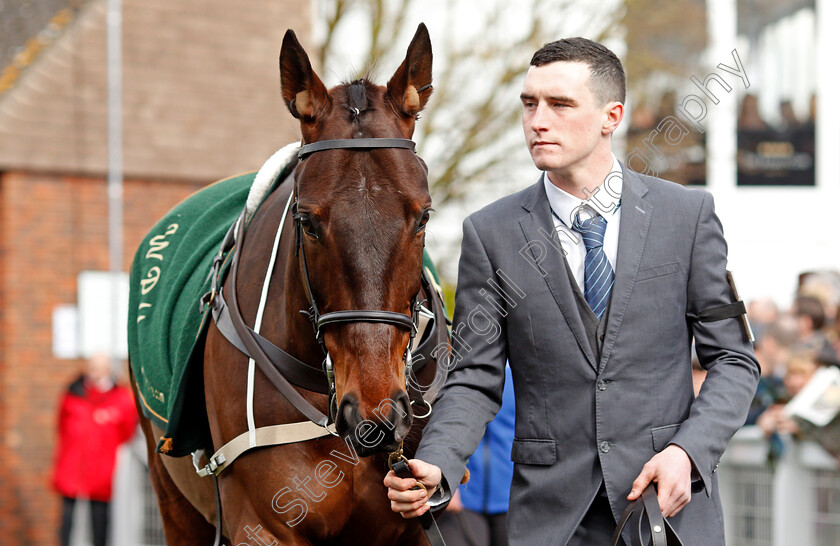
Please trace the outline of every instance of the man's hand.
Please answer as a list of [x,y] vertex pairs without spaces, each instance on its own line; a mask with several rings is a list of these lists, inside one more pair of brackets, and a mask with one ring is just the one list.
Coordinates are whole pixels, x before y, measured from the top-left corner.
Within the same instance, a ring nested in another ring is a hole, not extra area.
[[685,451],[673,443],[649,460],[633,483],[631,491],[627,499],[632,501],[638,498],[651,481],[657,483],[657,499],[664,517],[671,517],[677,514],[691,499],[691,477],[692,463]]
[[[388,489],[388,497],[391,501],[391,509],[400,514],[404,518],[412,518],[421,515],[430,509],[427,502],[441,482],[442,476],[440,468],[418,459],[410,459],[409,468],[416,479],[409,478],[405,479],[397,477],[393,471],[389,471],[384,480],[384,484]],[[423,489],[412,489],[418,482],[425,486],[428,491],[428,496]]]
[[774,404],[761,413],[756,421],[756,425],[764,431],[766,437],[770,437],[773,433],[788,434],[798,434],[800,430],[795,421],[794,421],[784,413],[784,406],[780,404]]

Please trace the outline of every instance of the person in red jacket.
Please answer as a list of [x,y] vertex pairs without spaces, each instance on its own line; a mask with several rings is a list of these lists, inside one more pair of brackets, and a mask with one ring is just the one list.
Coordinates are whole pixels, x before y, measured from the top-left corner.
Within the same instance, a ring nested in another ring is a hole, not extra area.
[[90,503],[94,546],[105,546],[107,541],[110,503],[112,492],[112,481],[118,447],[133,436],[137,423],[137,417],[132,395],[126,387],[116,385],[111,373],[109,356],[100,354],[89,359],[85,372],[69,386],[61,400],[58,419],[58,438],[52,482],[54,488],[63,498],[62,522],[60,536],[62,546],[69,546],[74,507],[77,499],[88,499]]

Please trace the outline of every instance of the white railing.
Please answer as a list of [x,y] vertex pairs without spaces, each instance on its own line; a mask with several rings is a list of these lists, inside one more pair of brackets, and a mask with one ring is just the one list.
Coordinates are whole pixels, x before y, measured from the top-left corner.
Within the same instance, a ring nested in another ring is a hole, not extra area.
[[[146,446],[139,429],[135,439],[119,447],[113,485],[113,495],[111,505],[111,518],[109,544],[116,546],[165,546],[160,515],[155,494],[151,486],[146,459]],[[88,546],[92,544],[88,503],[84,500],[77,502],[74,514],[74,522],[70,542],[71,546]]]
[[768,459],[770,445],[759,428],[746,427],[736,434],[723,457],[718,471],[720,492],[724,512],[727,546],[840,546],[840,471],[836,460],[815,443],[784,438],[782,455],[772,465]]
[[[720,494],[724,512],[727,546],[840,546],[840,468],[837,461],[815,443],[783,439],[783,455],[772,466],[768,461],[769,443],[757,427],[745,427],[735,435],[723,457],[718,472]],[[156,546],[164,544],[157,505],[148,477],[142,436],[120,448],[112,508],[112,544],[119,546]],[[85,508],[77,516],[77,533],[73,544],[89,545]]]
[[152,488],[148,472],[146,446],[142,434],[138,432],[133,440],[120,448],[114,484],[114,495],[112,506],[111,544],[115,546],[165,546],[163,534],[161,520],[156,497]]

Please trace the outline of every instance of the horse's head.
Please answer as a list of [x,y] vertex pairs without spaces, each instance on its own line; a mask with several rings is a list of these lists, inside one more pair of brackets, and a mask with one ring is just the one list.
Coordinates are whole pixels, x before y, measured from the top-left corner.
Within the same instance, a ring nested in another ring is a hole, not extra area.
[[[350,434],[361,454],[393,450],[407,435],[412,419],[405,378],[405,356],[412,328],[394,319],[411,316],[414,298],[419,293],[425,232],[431,204],[425,165],[410,148],[392,147],[364,150],[341,147],[315,152],[303,159],[296,169],[296,217],[299,237],[299,270],[303,284],[308,284],[307,297],[321,316],[342,311],[386,311],[391,320],[377,322],[357,316],[347,321],[330,322],[321,327],[322,340],[334,368],[337,407],[336,424],[339,434]],[[304,144],[337,139],[384,138],[411,139],[415,121],[431,95],[432,50],[426,27],[421,24],[407,51],[406,58],[384,88],[363,79],[327,90],[312,68],[308,57],[292,31],[286,33],[280,56],[282,95],[292,115],[299,119]]]

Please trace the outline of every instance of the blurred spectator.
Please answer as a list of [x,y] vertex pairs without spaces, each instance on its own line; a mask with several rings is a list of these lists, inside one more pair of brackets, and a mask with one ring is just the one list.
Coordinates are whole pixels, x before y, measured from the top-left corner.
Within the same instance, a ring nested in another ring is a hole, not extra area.
[[781,316],[774,322],[766,326],[757,337],[755,345],[755,353],[761,367],[761,375],[754,399],[751,405],[746,422],[747,425],[755,424],[758,417],[769,407],[787,397],[783,382],[787,362],[790,357],[792,346],[796,343],[798,336],[798,323],[794,317],[786,314]]
[[800,275],[800,281],[797,295],[816,297],[822,304],[824,309],[826,325],[833,325],[837,312],[837,307],[840,302],[840,274],[836,271],[817,271],[815,272],[807,272]]
[[782,122],[783,129],[789,130],[797,128],[801,125],[794,112],[792,104],[790,100],[782,100],[779,105],[779,110]]
[[814,374],[820,365],[813,353],[805,352],[793,354],[787,364],[787,369],[784,378],[784,386],[789,399],[797,395],[808,382]]
[[756,338],[760,337],[764,329],[769,325],[775,322],[779,316],[778,308],[775,302],[769,298],[764,298],[751,301],[748,306],[747,315]]
[[798,324],[798,338],[796,346],[797,350],[814,352],[819,363],[827,365],[840,365],[840,360],[823,330],[825,323],[825,309],[820,300],[812,296],[801,295],[796,297],[793,308]]
[[132,395],[126,387],[116,385],[110,369],[110,358],[100,353],[89,360],[84,373],[69,386],[61,401],[58,419],[58,439],[54,465],[52,482],[55,489],[63,498],[62,521],[60,532],[61,546],[69,546],[73,514],[77,499],[88,499],[90,503],[94,546],[104,546],[107,542],[112,481],[118,446],[133,436],[137,423],[137,417]]
[[795,422],[783,413],[784,404],[801,391],[814,374],[820,365],[813,353],[802,352],[793,354],[787,363],[784,379],[785,398],[779,400],[768,408],[758,417],[756,424],[764,431],[765,435],[769,437],[775,434],[798,434],[799,429]]
[[761,118],[758,105],[758,98],[752,94],[747,94],[743,98],[739,115],[737,122],[739,129],[756,130],[762,130],[768,127],[767,123]]
[[508,507],[513,467],[510,457],[514,434],[515,411],[513,385],[510,368],[506,366],[502,406],[495,419],[488,424],[484,436],[467,465],[470,475],[469,483],[460,486],[444,514],[438,521],[442,534],[448,546],[507,546],[506,517]]
[[825,322],[825,310],[820,300],[812,296],[804,296],[800,295],[795,299],[793,310],[799,324],[799,341],[806,342],[810,340],[816,333],[820,331]]
[[797,319],[788,313],[780,316],[773,322],[768,324],[757,337],[755,344],[756,356],[761,366],[761,376],[783,378],[785,373],[785,365],[790,356],[792,347],[796,344],[799,336],[799,327]]

